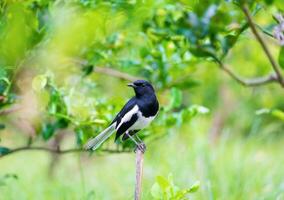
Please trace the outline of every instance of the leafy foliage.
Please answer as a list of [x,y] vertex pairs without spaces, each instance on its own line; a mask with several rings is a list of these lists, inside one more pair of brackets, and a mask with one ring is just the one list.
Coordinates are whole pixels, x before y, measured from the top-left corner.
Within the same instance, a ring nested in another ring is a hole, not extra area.
[[[283,127],[284,109],[282,94],[276,96],[275,87],[256,89],[251,93],[236,87],[223,77],[219,71],[214,69],[214,62],[230,62],[234,71],[250,76],[261,76],[269,72],[269,65],[265,60],[249,31],[249,24],[242,10],[243,5],[247,6],[248,10],[254,19],[254,25],[263,38],[269,37],[271,52],[278,52],[278,63],[283,73],[284,60],[284,49],[280,46],[283,33],[281,22],[275,24],[271,16],[284,9],[282,0],[243,0],[169,1],[117,1],[83,0],[58,1],[42,0],[12,1],[0,1],[0,133],[26,131],[33,141],[43,140],[47,142],[63,131],[73,134],[78,148],[82,147],[88,139],[95,136],[106,127],[125,102],[134,93],[128,94],[124,86],[124,82],[137,78],[149,79],[156,88],[161,105],[158,117],[150,128],[140,133],[141,138],[147,143],[168,135],[174,131],[178,132],[199,114],[206,114],[210,111],[217,112],[217,126],[228,123],[244,135],[262,130],[258,117],[255,123],[251,118],[256,109],[258,114],[267,114],[272,127]],[[194,192],[199,186],[194,185],[188,189],[180,189],[174,184],[171,175],[167,178],[158,177],[152,188],[152,196],[156,199],[186,199],[188,194]],[[24,107],[19,116],[6,117],[3,113],[17,104]],[[115,144],[116,148],[124,150],[135,145],[130,141]],[[18,117],[26,120],[28,125],[24,127],[15,127]],[[0,147],[0,156],[12,151],[4,145]],[[225,102],[230,94],[239,104]],[[229,86],[229,95],[222,93]],[[113,141],[105,146],[113,148]],[[218,107],[222,108],[224,112],[218,112]],[[279,35],[274,34],[277,27]],[[204,153],[197,147],[199,153]],[[258,109],[263,107],[272,109]],[[31,133],[34,128],[35,134]]]
[[[185,98],[189,89],[199,86],[200,81],[192,78],[192,74],[197,70],[196,65],[208,61],[218,61],[226,59],[230,50],[235,46],[248,27],[248,23],[240,7],[245,3],[249,5],[252,15],[256,15],[266,6],[273,6],[272,2],[238,1],[210,1],[206,4],[199,4],[192,2],[168,2],[160,3],[150,2],[146,4],[135,2],[74,0],[70,4],[66,3],[67,9],[78,9],[73,14],[67,15],[66,19],[60,17],[60,8],[52,1],[30,1],[1,4],[1,24],[3,31],[0,38],[2,42],[1,61],[0,76],[0,109],[15,102],[17,90],[14,77],[18,75],[16,68],[18,61],[27,55],[31,55],[31,63],[42,66],[35,72],[42,75],[37,75],[33,78],[32,87],[39,97],[46,101],[43,105],[41,121],[36,131],[47,141],[59,131],[71,127],[77,138],[77,144],[83,145],[88,138],[103,129],[112,118],[109,111],[113,109],[108,106],[112,102],[105,100],[98,100],[99,94],[92,91],[100,88],[92,77],[96,67],[109,68],[141,76],[152,81],[162,95],[166,94],[169,102],[163,103],[157,125],[164,130],[177,125],[181,126],[193,117],[199,112],[201,107],[191,107],[191,103]],[[70,87],[70,83],[66,84],[66,80],[60,80],[59,76],[64,72],[54,69],[65,60],[71,60],[63,69],[72,69],[68,75],[71,79],[78,80],[75,87]],[[75,96],[79,96],[78,92],[74,92],[75,88],[81,90],[86,90],[85,95],[93,94],[93,97],[87,97],[89,103],[83,108],[73,103]],[[140,7],[149,13],[137,21],[138,25],[130,24],[135,14],[140,12]],[[13,40],[18,30],[25,30],[20,40]],[[280,49],[279,64],[283,66],[283,48]],[[65,34],[63,25],[70,26],[70,34]],[[56,44],[57,48],[54,54],[48,51]],[[117,25],[111,29],[103,24],[109,23]],[[51,56],[45,61],[41,56],[46,54]],[[92,18],[98,19],[95,28]],[[81,73],[73,67],[81,66]],[[150,135],[146,131],[142,137],[146,138]],[[65,45],[71,41],[78,45]],[[86,111],[88,105],[94,112]],[[18,50],[9,55],[13,48]],[[42,63],[51,62],[49,67]],[[87,33],[82,34],[76,31],[80,30]],[[7,13],[11,13],[12,19],[8,17]],[[70,23],[66,23],[68,19],[74,20]],[[40,48],[36,48],[36,44],[40,44]],[[111,17],[112,23],[107,19]],[[260,30],[266,29],[259,26]],[[129,146],[125,142],[124,147]],[[86,15],[82,15],[85,11]]]
[[156,183],[152,186],[151,191],[152,196],[154,199],[169,200],[180,200],[189,199],[188,196],[188,195],[197,191],[199,187],[199,183],[198,182],[192,185],[190,188],[186,189],[181,189],[174,184],[172,174],[169,174],[167,179],[161,176],[157,176],[156,179]]

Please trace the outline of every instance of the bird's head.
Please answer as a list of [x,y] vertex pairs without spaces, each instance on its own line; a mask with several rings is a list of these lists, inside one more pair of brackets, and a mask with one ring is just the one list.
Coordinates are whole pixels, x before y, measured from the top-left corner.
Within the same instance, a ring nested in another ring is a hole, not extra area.
[[155,94],[154,88],[153,87],[148,81],[142,80],[137,80],[132,83],[128,84],[128,86],[133,88],[135,92],[136,96],[136,97],[140,97],[146,95],[151,95]]

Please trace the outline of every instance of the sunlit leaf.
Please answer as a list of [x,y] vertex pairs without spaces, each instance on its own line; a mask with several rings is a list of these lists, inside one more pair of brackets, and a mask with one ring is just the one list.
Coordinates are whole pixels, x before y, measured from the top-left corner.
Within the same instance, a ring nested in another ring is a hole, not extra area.
[[32,86],[34,90],[38,92],[40,91],[46,86],[47,82],[47,77],[44,75],[39,75],[35,77],[34,77],[32,82]]
[[170,103],[168,109],[171,109],[180,107],[182,102],[182,91],[179,89],[174,87],[171,89],[171,93],[169,94],[171,94],[170,98],[171,96]]
[[107,121],[102,119],[97,119],[93,120],[94,123],[99,124],[103,124],[107,123]]
[[170,184],[167,179],[161,176],[157,176],[156,178],[157,182],[159,185],[163,190],[170,186]]
[[200,182],[197,182],[193,184],[188,190],[189,193],[193,193],[197,191],[198,190],[200,186]]
[[280,50],[278,57],[278,60],[279,64],[283,70],[284,68],[284,48],[283,46]]
[[152,197],[157,199],[161,199],[163,194],[162,193],[162,192],[158,183],[155,183],[151,188],[151,193]]
[[264,109],[260,109],[256,111],[256,115],[258,115],[267,114],[271,112],[271,110],[266,108],[262,108]]
[[280,120],[284,121],[284,112],[280,110],[276,109],[274,110],[272,110],[271,114],[275,117],[279,118]]
[[80,128],[76,128],[75,131],[76,135],[76,139],[77,143],[79,146],[83,144],[84,142],[84,133],[82,129]]
[[195,112],[202,114],[206,114],[210,112],[211,111],[207,108],[203,106],[197,105],[193,105],[191,106],[190,106],[189,110]]

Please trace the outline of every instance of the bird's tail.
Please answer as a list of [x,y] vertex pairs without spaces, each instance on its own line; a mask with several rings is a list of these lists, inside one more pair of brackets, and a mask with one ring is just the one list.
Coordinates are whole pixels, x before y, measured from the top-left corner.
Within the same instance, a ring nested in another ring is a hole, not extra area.
[[115,132],[115,123],[113,123],[113,124],[100,133],[99,135],[94,138],[90,139],[85,146],[85,149],[90,150],[95,150],[106,140]]

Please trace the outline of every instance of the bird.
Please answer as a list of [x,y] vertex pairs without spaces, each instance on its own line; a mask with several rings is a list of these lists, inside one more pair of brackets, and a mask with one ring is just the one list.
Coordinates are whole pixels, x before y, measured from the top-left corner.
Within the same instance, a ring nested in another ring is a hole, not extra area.
[[135,152],[137,148],[144,153],[146,149],[146,146],[143,142],[137,135],[138,132],[143,129],[150,125],[150,124],[156,117],[159,110],[159,103],[155,93],[154,87],[148,81],[144,80],[137,80],[127,85],[128,86],[134,89],[135,94],[124,106],[121,110],[115,117],[108,127],[94,138],[90,139],[85,145],[85,149],[90,150],[94,150],[98,149],[103,142],[109,138],[112,134],[116,132],[115,141],[117,141],[122,135],[122,142],[130,138],[136,145]]

